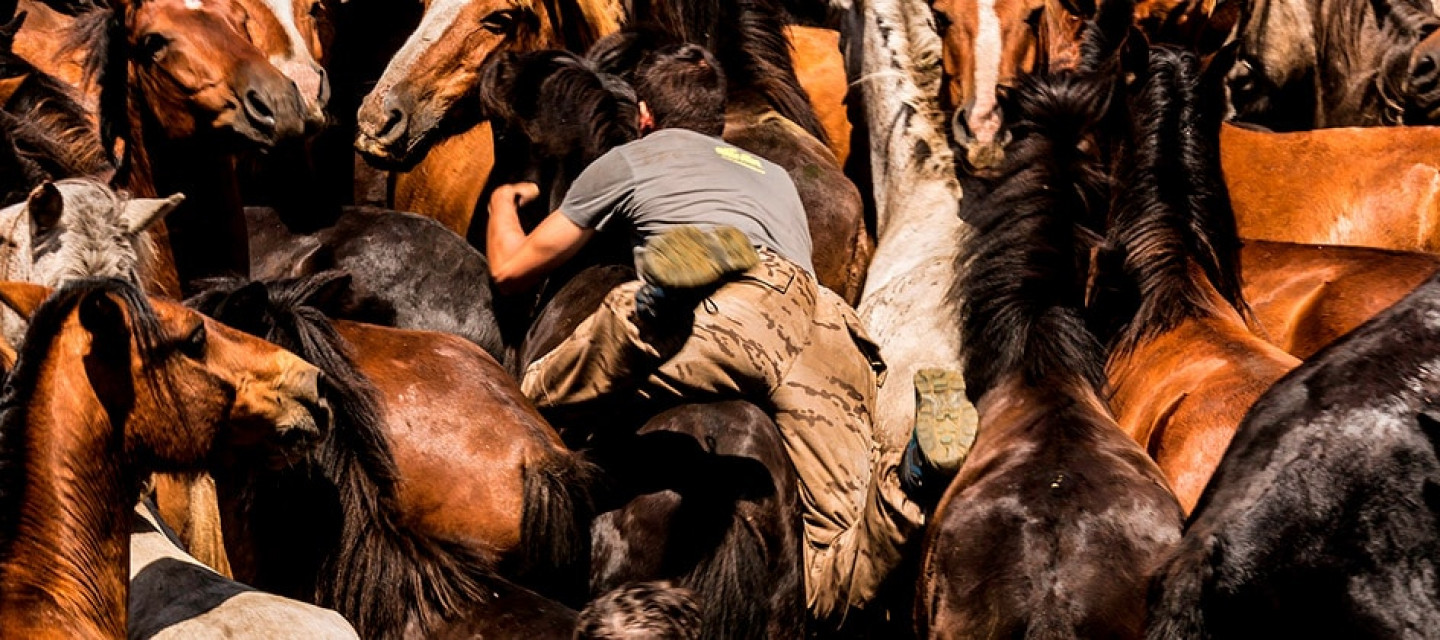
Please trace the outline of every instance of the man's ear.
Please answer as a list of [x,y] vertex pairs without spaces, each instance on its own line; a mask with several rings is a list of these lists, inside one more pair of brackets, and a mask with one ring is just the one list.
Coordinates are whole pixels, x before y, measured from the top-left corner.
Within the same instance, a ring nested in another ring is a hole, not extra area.
[[639,110],[639,129],[642,136],[655,129],[655,120],[646,102],[640,100],[638,104]]

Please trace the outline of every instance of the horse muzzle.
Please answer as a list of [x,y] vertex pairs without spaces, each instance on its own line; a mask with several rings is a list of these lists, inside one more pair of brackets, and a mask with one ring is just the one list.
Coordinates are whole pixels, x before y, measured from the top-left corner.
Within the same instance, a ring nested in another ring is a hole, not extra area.
[[[957,109],[952,117],[951,124],[951,134],[956,144],[964,153],[959,155],[962,165],[968,173],[977,174],[987,173],[997,168],[1004,159],[1004,150],[1011,138],[1009,130],[1005,128],[1001,119],[995,127],[993,135],[987,136],[983,139],[973,133],[967,118],[967,109]],[[998,108],[994,115],[1000,118]]]
[[354,146],[371,164],[384,169],[408,169],[424,155],[423,151],[430,131],[436,118],[420,117],[416,103],[407,96],[411,95],[402,84],[386,89],[378,88],[366,97],[357,115],[358,130]]
[[239,105],[229,126],[240,136],[267,149],[284,140],[301,136],[306,130],[305,108],[296,83],[267,65],[267,69],[250,73],[246,81],[234,89]]

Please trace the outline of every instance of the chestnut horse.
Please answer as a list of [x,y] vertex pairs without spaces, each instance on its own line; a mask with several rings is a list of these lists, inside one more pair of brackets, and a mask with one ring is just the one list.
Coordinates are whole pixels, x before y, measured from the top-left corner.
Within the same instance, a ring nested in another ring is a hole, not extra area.
[[324,434],[329,418],[318,392],[319,371],[288,352],[207,319],[170,301],[149,301],[131,285],[118,280],[98,279],[69,283],[48,300],[49,288],[17,283],[0,284],[0,296],[32,321],[17,365],[7,379],[0,407],[0,556],[0,624],[8,635],[30,638],[126,638],[129,542],[132,508],[150,471],[196,471],[233,450],[254,451],[251,455],[280,465]]
[[965,373],[967,391],[979,410],[978,438],[931,520],[922,558],[915,619],[922,638],[1140,638],[1145,630],[1145,588],[1151,573],[1180,536],[1182,512],[1155,463],[1120,429],[1105,404],[1101,346],[1082,320],[1088,251],[1080,241],[1079,224],[1100,215],[1108,194],[1103,161],[1091,153],[1112,84],[1065,73],[1046,78],[1022,79],[1015,93],[1015,135],[994,191],[962,202],[977,230],[963,278],[953,285],[965,295],[962,340],[968,349]]
[[1191,54],[1160,47],[1151,49],[1148,69],[1132,103],[1128,161],[1119,174],[1121,193],[1110,218],[1106,244],[1099,253],[1095,312],[1107,329],[1112,347],[1107,364],[1112,406],[1119,426],[1149,452],[1166,475],[1183,509],[1192,509],[1246,410],[1265,389],[1299,363],[1296,359],[1251,333],[1245,322],[1239,272],[1239,244],[1220,172],[1217,152],[1219,104],[1202,103],[1197,59]]
[[1196,508],[1183,538],[1152,584],[1149,639],[1287,637],[1390,638],[1423,636],[1440,627],[1440,602],[1436,598],[1436,576],[1440,574],[1440,509],[1435,488],[1440,481],[1440,422],[1435,401],[1440,392],[1440,280],[1434,276],[1400,303],[1320,352],[1266,392],[1251,408]]
[[1297,358],[1304,360],[1404,297],[1440,269],[1440,256],[1428,253],[1394,251],[1356,247],[1304,245],[1247,240],[1239,253],[1243,272],[1243,296],[1253,312],[1258,335]]
[[1440,252],[1440,159],[1440,127],[1389,127],[1329,129],[1289,133],[1272,133],[1225,125],[1221,134],[1221,158],[1241,237],[1288,242],[1355,245],[1392,249]]
[[182,283],[223,273],[244,274],[248,267],[243,214],[238,199],[234,152],[246,149],[269,148],[304,131],[304,106],[295,83],[278,71],[252,44],[236,31],[215,0],[190,1],[180,0],[138,0],[87,14],[76,22],[74,45],[88,48],[87,68],[99,78],[101,131],[107,148],[118,141],[124,143],[116,182],[140,196],[183,191],[188,201],[169,218],[169,244]]
[[475,345],[450,335],[408,331],[326,319],[320,309],[348,285],[348,279],[331,272],[296,281],[265,284],[220,283],[191,303],[240,329],[295,347],[321,367],[335,393],[337,428],[315,456],[293,468],[274,472],[241,465],[217,473],[228,546],[236,573],[257,586],[339,610],[366,637],[396,637],[410,627],[431,635],[457,619],[494,615],[490,580],[498,571],[549,587],[560,596],[577,587],[587,557],[590,465],[567,450],[498,364]]

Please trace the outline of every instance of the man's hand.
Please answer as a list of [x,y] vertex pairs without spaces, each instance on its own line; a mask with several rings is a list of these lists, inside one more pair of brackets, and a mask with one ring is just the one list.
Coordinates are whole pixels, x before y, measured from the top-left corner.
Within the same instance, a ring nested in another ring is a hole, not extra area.
[[509,201],[517,209],[525,206],[534,201],[540,194],[540,188],[535,182],[523,182],[504,184],[499,186],[492,192],[490,208],[493,210],[497,202]]
[[489,213],[486,250],[493,284],[503,293],[516,292],[528,286],[575,254],[593,234],[593,230],[579,227],[558,211],[553,212],[527,237],[518,219],[518,208],[534,201],[540,194],[539,186],[531,182],[521,182],[498,186],[492,193],[488,209]]

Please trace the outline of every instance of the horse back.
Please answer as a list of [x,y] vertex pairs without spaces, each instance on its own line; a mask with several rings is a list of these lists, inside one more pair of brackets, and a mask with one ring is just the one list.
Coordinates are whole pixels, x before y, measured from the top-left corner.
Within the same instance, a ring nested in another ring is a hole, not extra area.
[[1144,596],[1147,579],[1179,537],[1181,512],[1154,462],[1116,427],[1094,392],[1068,393],[1057,388],[1028,388],[1013,380],[987,393],[979,402],[981,422],[975,447],[941,502],[927,538],[919,602],[933,614],[916,618],[924,636],[963,638],[1137,638],[1143,635],[1145,613]]

